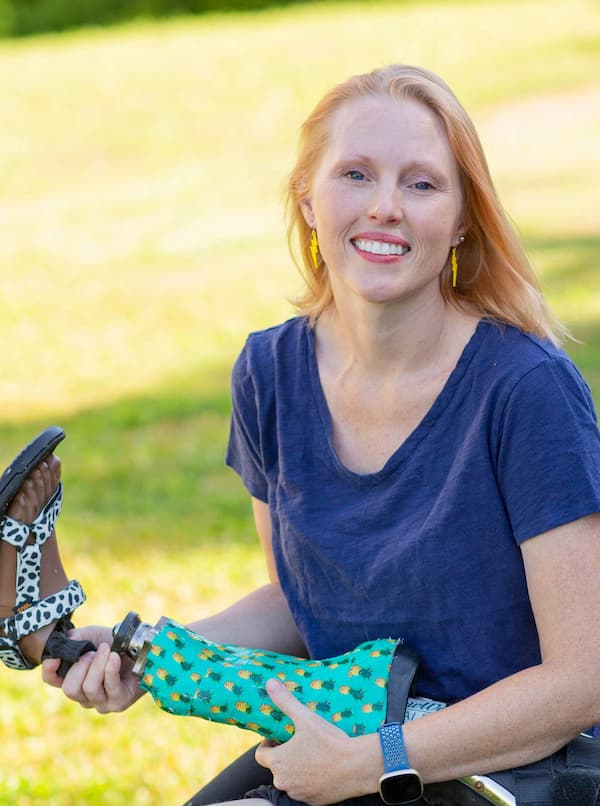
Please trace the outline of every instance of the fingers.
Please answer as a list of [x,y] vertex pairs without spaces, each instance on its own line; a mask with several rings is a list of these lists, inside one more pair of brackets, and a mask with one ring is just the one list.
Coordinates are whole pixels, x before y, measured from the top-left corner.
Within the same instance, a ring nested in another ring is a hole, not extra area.
[[262,766],[270,769],[272,765],[272,750],[278,746],[276,742],[266,739],[264,739],[257,747],[255,753],[255,759],[258,764]]
[[[126,669],[121,677],[122,661],[118,654],[111,652],[109,643],[102,642],[96,652],[85,653],[69,670],[62,683],[62,690],[66,697],[78,703],[85,708],[93,708],[100,713],[122,711],[134,702],[139,693],[137,681]],[[44,671],[44,679],[51,685],[56,685],[55,668],[49,666]]]
[[[285,686],[278,678],[272,678],[266,682],[266,690],[274,705],[291,719],[294,724],[296,735],[299,729],[310,726],[311,721],[320,720],[314,713],[300,702]],[[280,746],[275,742],[264,740],[258,747],[255,754],[256,761],[262,766],[273,769],[273,753]]]
[[71,667],[64,680],[62,689],[65,695],[86,708],[94,708],[101,712],[105,711],[108,705],[108,694],[104,685],[106,665],[110,654],[110,647],[106,644],[101,644],[96,652],[87,653],[81,657],[79,661]]
[[110,627],[95,625],[88,625],[90,626],[79,627],[69,630],[68,637],[75,640],[86,641],[90,641],[98,648],[101,643],[112,644],[112,631]]
[[110,652],[107,661],[105,669],[104,686],[107,696],[107,701],[115,707],[118,702],[121,708],[123,705],[123,683],[120,675],[122,660],[120,656],[114,652]]
[[[47,659],[42,664],[42,678],[45,683],[57,687],[62,687],[65,693],[69,698],[87,702],[82,686],[92,662],[96,656],[96,652],[90,652],[83,656],[69,671],[65,679],[58,677],[57,672],[60,665],[60,659]],[[89,641],[99,648],[103,644],[110,648],[112,641],[112,630],[108,627],[97,625],[69,629],[68,636],[72,640]],[[114,673],[110,681],[114,692]],[[66,689],[64,684],[68,677]],[[87,685],[94,686],[93,681]],[[88,702],[87,707],[92,707]]]

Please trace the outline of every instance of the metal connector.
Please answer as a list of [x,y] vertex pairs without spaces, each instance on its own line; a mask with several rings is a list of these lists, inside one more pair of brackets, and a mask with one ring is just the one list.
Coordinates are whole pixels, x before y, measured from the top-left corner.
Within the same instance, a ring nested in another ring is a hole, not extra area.
[[143,676],[148,652],[156,635],[166,621],[164,617],[154,626],[141,621],[136,612],[130,611],[124,619],[113,627],[113,640],[112,651],[116,652],[122,656],[126,656],[134,661],[132,673],[139,678]]

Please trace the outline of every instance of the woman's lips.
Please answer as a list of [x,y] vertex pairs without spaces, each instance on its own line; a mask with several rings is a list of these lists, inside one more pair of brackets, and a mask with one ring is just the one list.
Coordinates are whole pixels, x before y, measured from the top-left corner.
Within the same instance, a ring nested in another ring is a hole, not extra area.
[[367,259],[386,262],[390,262],[404,256],[410,251],[410,247],[407,242],[394,236],[369,234],[365,233],[352,238],[351,242],[356,250]]

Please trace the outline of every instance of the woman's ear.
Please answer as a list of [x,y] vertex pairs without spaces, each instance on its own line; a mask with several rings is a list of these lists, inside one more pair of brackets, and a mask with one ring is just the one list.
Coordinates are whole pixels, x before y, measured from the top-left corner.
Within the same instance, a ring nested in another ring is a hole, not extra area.
[[315,220],[313,212],[312,207],[311,201],[309,197],[305,197],[299,201],[301,211],[305,220],[307,224],[311,229],[315,229]]

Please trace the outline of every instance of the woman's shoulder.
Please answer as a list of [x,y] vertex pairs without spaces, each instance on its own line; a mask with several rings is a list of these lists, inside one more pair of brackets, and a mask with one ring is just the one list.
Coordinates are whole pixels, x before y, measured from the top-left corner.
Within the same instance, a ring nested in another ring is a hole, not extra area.
[[533,395],[552,395],[552,389],[570,389],[574,395],[583,395],[589,405],[591,401],[591,394],[588,384],[574,362],[564,349],[549,340],[508,325],[489,320],[482,320],[480,326],[483,331],[482,341],[479,352],[479,368],[484,363],[493,367],[493,376],[508,395],[520,390],[522,394],[528,391]]
[[233,382],[249,383],[255,385],[262,380],[271,384],[278,367],[298,360],[300,354],[305,354],[311,331],[310,322],[306,317],[296,316],[282,323],[252,332],[248,335],[243,348],[234,365],[233,372]]
[[483,335],[481,347],[483,356],[493,356],[495,361],[517,372],[527,372],[547,362],[566,362],[572,365],[572,360],[562,348],[549,340],[507,324],[489,319],[484,319],[479,323]]
[[310,326],[308,318],[303,316],[295,316],[281,323],[259,330],[251,332],[247,337],[244,349],[251,352],[266,353],[279,350],[302,342],[306,339]]

